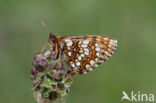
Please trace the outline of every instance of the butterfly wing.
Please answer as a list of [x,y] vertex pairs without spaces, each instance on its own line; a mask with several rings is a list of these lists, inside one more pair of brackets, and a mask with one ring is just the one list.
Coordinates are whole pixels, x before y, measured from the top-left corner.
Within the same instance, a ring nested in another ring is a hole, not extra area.
[[114,52],[117,46],[117,40],[112,39],[107,37],[99,36],[68,36],[70,37],[65,37],[59,38],[59,43],[60,41],[61,48],[69,64],[69,65],[74,72],[79,73],[85,73],[92,70],[100,64],[102,63],[110,57]]

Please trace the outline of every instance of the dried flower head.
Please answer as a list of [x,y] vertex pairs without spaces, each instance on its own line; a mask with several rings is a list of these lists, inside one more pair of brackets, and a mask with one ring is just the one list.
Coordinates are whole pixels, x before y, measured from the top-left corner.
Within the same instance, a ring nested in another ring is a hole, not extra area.
[[36,98],[38,102],[39,103],[46,103],[46,101],[50,101],[55,100],[55,99],[64,97],[69,91],[70,87],[72,83],[72,77],[68,68],[68,65],[67,67],[65,62],[64,64],[64,60],[62,60],[58,61],[58,58],[56,52],[52,50],[45,50],[44,52],[40,52],[35,55],[33,62],[33,66],[31,72],[31,78],[33,82],[33,90]]

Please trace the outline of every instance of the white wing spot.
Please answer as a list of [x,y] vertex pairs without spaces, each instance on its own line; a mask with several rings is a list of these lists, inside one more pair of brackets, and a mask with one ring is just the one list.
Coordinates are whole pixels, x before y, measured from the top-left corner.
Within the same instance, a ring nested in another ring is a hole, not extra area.
[[116,40],[113,41],[117,44],[119,42]]
[[82,43],[82,41],[78,41],[80,42],[77,44],[81,45]]
[[82,73],[87,74],[87,72],[85,71]]
[[75,62],[79,62],[78,61],[76,58]]
[[90,62],[91,65],[94,65],[95,63],[94,59],[93,61],[92,59]]
[[73,62],[72,62],[70,62],[71,67],[73,67],[74,69],[75,65]]
[[87,45],[83,45],[85,44],[82,45],[80,46],[84,48],[87,47]]
[[88,64],[87,63],[86,68],[89,72],[90,71],[94,69]]
[[85,48],[84,51],[89,52],[89,49]]
[[71,56],[73,54],[70,52],[68,52],[68,55]]
[[112,51],[109,47],[107,50],[111,53],[112,53]]
[[98,47],[94,49],[97,51],[100,51],[100,48]]
[[81,57],[85,57],[85,55],[83,54],[81,54]]
[[66,44],[68,42],[73,42],[70,40],[65,40]]
[[68,41],[66,45],[68,46],[72,46],[73,42],[71,41],[69,41],[69,43]]
[[78,62],[76,64],[77,66],[81,66],[79,65],[82,63]]
[[97,47],[99,47],[99,44],[97,43],[94,45]]
[[101,53],[97,52],[96,55],[96,56],[100,58],[104,58],[104,57]]
[[82,60],[82,57],[80,56],[79,55],[78,60]]
[[100,53],[98,51],[96,54],[97,57],[100,57]]
[[75,64],[74,63],[70,66],[75,67]]
[[104,55],[104,59],[107,60],[108,58],[108,56],[106,55]]
[[109,42],[109,44],[114,45],[112,46],[117,46],[117,40],[115,40],[111,39]]
[[100,58],[95,58],[95,61],[98,63],[103,63],[105,61],[103,60],[98,59]]
[[84,52],[85,55],[89,55],[89,52]]
[[102,38],[106,41],[109,39],[107,38]]
[[105,51],[105,53],[107,56],[111,56],[111,54],[107,51]]
[[107,47],[112,48],[112,45],[110,44],[107,45],[109,46]]
[[84,39],[83,44],[88,44],[90,42],[86,40],[85,41]]
[[80,47],[79,53],[83,53],[85,51],[81,48]]
[[115,51],[112,51],[112,55],[114,52]]
[[98,64],[99,62],[99,58],[95,58],[95,60]]
[[90,63],[93,67],[97,67],[98,66],[94,60],[91,60]]
[[66,48],[69,50],[72,48],[68,47]]

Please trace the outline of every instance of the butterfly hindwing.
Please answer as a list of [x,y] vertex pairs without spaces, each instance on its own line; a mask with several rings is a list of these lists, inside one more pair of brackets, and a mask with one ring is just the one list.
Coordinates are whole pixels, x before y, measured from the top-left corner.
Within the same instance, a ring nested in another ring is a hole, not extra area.
[[111,56],[116,48],[117,44],[117,41],[107,37],[99,36],[75,36],[73,37],[67,37],[62,39],[60,43],[61,43],[61,48],[63,53],[64,52],[66,58],[69,64],[69,65],[74,72],[79,73],[85,73],[92,70],[92,69],[96,67],[100,64],[102,63]]

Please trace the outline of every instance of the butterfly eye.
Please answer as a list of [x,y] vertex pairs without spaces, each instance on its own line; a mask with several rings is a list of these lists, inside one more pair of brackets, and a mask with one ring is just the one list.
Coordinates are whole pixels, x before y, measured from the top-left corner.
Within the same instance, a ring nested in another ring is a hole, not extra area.
[[55,35],[52,40],[54,44],[57,40],[56,36]]
[[54,36],[53,38],[49,40],[50,45],[51,44],[54,44],[57,40],[56,36],[55,38]]
[[51,33],[49,37],[49,42],[50,44],[54,44],[57,40],[56,36]]

